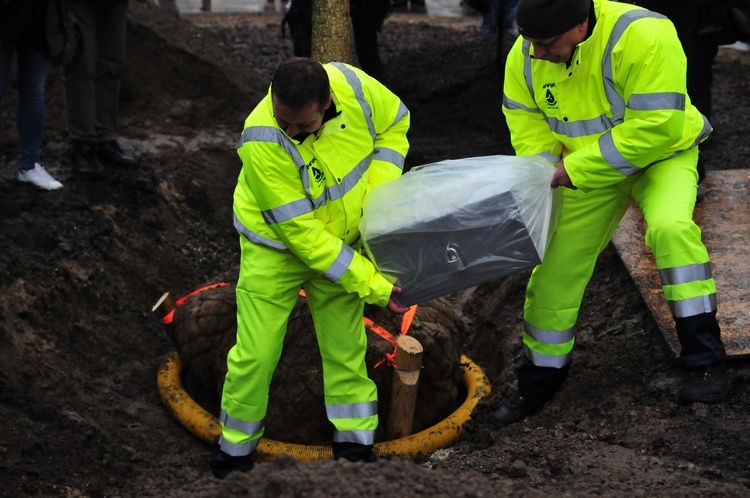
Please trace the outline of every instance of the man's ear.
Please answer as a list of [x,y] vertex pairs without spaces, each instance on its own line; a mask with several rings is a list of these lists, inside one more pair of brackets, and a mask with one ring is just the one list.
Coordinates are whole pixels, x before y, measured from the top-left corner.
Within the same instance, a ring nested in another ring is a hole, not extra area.
[[588,29],[588,25],[589,21],[588,17],[576,27],[578,32],[581,33],[587,33]]
[[329,94],[328,101],[324,107],[324,111],[329,109],[330,105],[331,107],[332,100],[332,96],[333,95]]

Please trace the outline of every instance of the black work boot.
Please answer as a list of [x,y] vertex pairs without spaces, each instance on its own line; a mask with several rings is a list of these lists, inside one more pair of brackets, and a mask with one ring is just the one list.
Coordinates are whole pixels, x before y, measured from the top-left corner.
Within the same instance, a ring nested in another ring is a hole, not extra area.
[[706,366],[692,369],[692,377],[677,390],[677,400],[679,404],[687,405],[694,402],[705,403],[716,403],[726,399],[728,392],[728,377],[726,367],[726,363],[722,362],[710,366]]
[[68,154],[68,161],[71,168],[76,175],[85,178],[102,178],[106,176],[106,170],[97,158],[95,143],[86,141],[75,140],[70,142]]
[[531,401],[517,394],[513,394],[503,402],[501,406],[493,413],[493,417],[505,426],[515,423],[522,420],[528,416],[538,412],[544,406],[544,402]]
[[366,445],[348,442],[333,442],[332,447],[334,459],[338,460],[343,458],[352,462],[365,462],[370,463],[375,462],[377,458],[374,452],[373,445]]
[[493,413],[493,417],[504,425],[509,425],[519,421],[541,410],[545,403],[550,400],[561,387],[567,377],[570,367],[570,363],[560,368],[545,367],[534,365],[530,359],[524,356],[518,371],[518,390],[505,400],[498,410]]
[[127,154],[122,150],[119,144],[115,139],[98,143],[96,154],[100,161],[116,166],[128,168],[137,168],[140,164],[137,158]]
[[253,465],[252,454],[241,456],[232,456],[222,451],[218,442],[216,442],[213,447],[209,462],[211,470],[214,476],[219,479],[223,479],[233,472],[247,472],[251,470]]

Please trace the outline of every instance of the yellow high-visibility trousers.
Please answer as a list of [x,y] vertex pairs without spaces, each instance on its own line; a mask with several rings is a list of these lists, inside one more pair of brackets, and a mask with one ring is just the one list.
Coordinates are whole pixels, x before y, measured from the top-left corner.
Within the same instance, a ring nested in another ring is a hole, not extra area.
[[334,441],[373,444],[377,424],[377,387],[369,378],[364,360],[367,344],[363,320],[364,302],[355,294],[347,293],[337,284],[314,272],[289,251],[281,251],[252,243],[241,237],[241,268],[236,288],[237,310],[237,343],[228,353],[227,362],[228,370],[223,389],[221,405],[222,435],[220,439],[221,449],[232,456],[247,455],[253,451],[264,431],[271,379],[280,357],[290,315],[296,303],[300,288],[304,289],[311,312],[322,358],[325,401],[328,417],[335,427]]
[[[660,273],[663,290],[675,318],[677,331],[682,345],[681,358],[687,367],[709,365],[724,360],[725,354],[716,317],[716,287],[710,272],[709,254],[701,240],[701,230],[692,220],[697,188],[697,147],[655,164],[613,186],[584,193],[578,190],[564,189],[563,204],[556,230],[541,264],[534,269],[527,290],[524,311],[524,346],[526,366],[547,367],[561,369],[570,363],[575,341],[575,326],[585,290],[593,273],[598,256],[610,241],[630,204],[634,200],[642,210],[647,226],[644,241],[653,253]],[[606,299],[606,296],[590,296],[597,299]],[[526,378],[524,385],[534,384]]]

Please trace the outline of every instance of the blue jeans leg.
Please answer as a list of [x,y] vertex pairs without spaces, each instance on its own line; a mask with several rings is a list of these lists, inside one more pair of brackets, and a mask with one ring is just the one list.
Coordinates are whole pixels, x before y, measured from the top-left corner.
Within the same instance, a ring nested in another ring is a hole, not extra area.
[[19,100],[17,112],[17,124],[20,146],[20,166],[22,171],[33,169],[35,164],[40,158],[40,149],[44,130],[45,116],[45,86],[50,64],[48,59],[39,52],[31,47],[19,46],[17,50],[18,56],[18,78]]
[[480,27],[479,34],[480,37],[486,37],[496,33],[497,31],[497,25],[499,16],[500,0],[489,0],[488,10],[484,13],[482,23]]
[[506,34],[516,35],[516,31],[515,24],[517,8],[518,0],[506,0],[505,3],[504,30]]

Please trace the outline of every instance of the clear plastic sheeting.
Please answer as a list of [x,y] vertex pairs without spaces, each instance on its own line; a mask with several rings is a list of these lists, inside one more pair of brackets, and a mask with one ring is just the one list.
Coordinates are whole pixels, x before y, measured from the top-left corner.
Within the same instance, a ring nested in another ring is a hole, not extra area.
[[375,187],[366,199],[360,229],[368,257],[388,279],[403,288],[397,299],[403,305],[417,304],[534,266],[542,261],[554,224],[558,196],[549,185],[555,169],[553,164],[541,158],[497,155],[442,161],[414,168],[397,180]]

